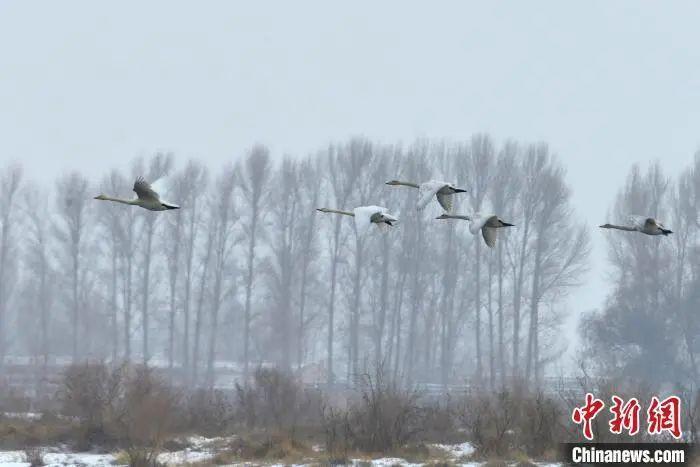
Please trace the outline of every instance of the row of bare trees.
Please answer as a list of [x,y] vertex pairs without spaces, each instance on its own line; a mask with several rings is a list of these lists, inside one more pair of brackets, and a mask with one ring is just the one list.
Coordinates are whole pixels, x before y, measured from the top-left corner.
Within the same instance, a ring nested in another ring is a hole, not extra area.
[[[588,230],[575,219],[564,169],[545,144],[496,143],[487,135],[479,135],[459,144],[423,139],[408,146],[379,144],[360,138],[332,145],[305,158],[272,158],[265,146],[255,146],[234,164],[213,169],[194,159],[178,167],[170,153],[134,160],[128,174],[113,169],[100,180],[88,180],[78,172],[59,177],[54,187],[42,187],[22,179],[22,171],[14,166],[2,169],[0,212],[0,355],[31,355],[43,362],[60,355],[74,360],[98,358],[137,360],[177,369],[188,382],[212,383],[218,362],[237,362],[246,376],[254,366],[271,361],[283,369],[319,368],[317,378],[329,381],[350,380],[370,367],[383,366],[397,381],[453,383],[467,378],[492,387],[505,385],[514,378],[537,382],[566,345],[557,330],[568,311],[566,293],[580,281],[589,250]],[[421,182],[431,178],[453,180],[470,190],[456,200],[457,212],[492,211],[518,226],[502,233],[493,251],[468,232],[466,223],[433,220],[440,210],[435,204],[420,212],[415,209],[416,192],[383,185],[392,177]],[[99,191],[128,198],[136,175],[152,180],[165,176],[168,183],[167,199],[182,205],[180,210],[159,213],[92,199]],[[314,208],[325,206],[345,209],[368,204],[385,205],[402,219],[388,234],[357,235],[349,218],[319,214]]]
[[700,227],[700,153],[698,153],[692,166],[673,178],[665,174],[659,163],[652,164],[645,170],[635,165],[630,171],[626,183],[619,193],[609,215],[613,219],[625,220],[628,214],[640,214],[656,216],[675,233],[668,237],[650,237],[642,235],[608,235],[608,251],[612,274],[613,289],[602,308],[588,314],[582,325],[586,345],[582,355],[592,369],[604,374],[616,374],[626,378],[658,384],[678,384],[696,390],[700,385],[698,362],[700,355],[700,292],[700,250],[698,246],[698,231]]

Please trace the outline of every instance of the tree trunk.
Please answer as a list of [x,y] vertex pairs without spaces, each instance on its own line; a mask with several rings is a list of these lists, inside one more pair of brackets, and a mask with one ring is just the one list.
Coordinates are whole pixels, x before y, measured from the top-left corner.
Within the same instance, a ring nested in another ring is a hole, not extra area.
[[150,292],[149,288],[150,282],[150,268],[152,248],[152,242],[154,230],[154,224],[155,218],[149,216],[146,221],[146,249],[144,255],[143,294],[142,301],[142,326],[143,340],[142,355],[144,366],[148,363],[150,357],[149,354],[149,306]]
[[251,314],[251,300],[253,280],[256,233],[257,222],[258,218],[257,207],[258,206],[254,205],[252,214],[250,235],[248,251],[247,272],[246,285],[244,319],[244,350],[243,354],[244,364],[244,380],[248,382],[249,372],[249,364],[250,358],[249,354],[250,338]]
[[213,236],[214,230],[212,229],[208,235],[207,239],[205,256],[203,261],[198,293],[194,334],[194,342],[191,377],[194,384],[197,384],[197,380],[199,363],[200,339],[203,317],[204,298],[206,291],[206,281],[211,254],[213,241]]
[[327,355],[327,384],[331,386],[334,382],[333,361],[334,327],[334,308],[336,287],[337,265],[339,250],[340,225],[341,219],[337,218],[334,231],[333,250],[333,254],[331,258],[331,286],[328,310]]

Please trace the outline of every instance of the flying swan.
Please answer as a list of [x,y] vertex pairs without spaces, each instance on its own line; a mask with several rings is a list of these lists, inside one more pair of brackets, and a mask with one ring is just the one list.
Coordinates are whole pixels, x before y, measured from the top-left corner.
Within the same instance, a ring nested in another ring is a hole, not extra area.
[[317,208],[318,211],[326,213],[335,213],[354,217],[356,229],[358,233],[364,233],[371,224],[375,224],[383,230],[393,225],[398,222],[398,218],[390,214],[386,207],[372,206],[362,206],[354,208],[352,212],[326,208]]
[[640,232],[647,235],[662,235],[666,236],[674,232],[670,231],[672,230],[666,229],[664,225],[653,218],[639,215],[631,215],[628,217],[629,225],[623,226],[606,223],[599,228],[614,229],[628,231],[633,231]]
[[111,201],[129,205],[135,205],[151,211],[161,211],[175,209],[179,209],[180,206],[167,202],[161,200],[158,193],[152,188],[152,186],[141,177],[138,177],[135,182],[132,190],[137,194],[137,198],[129,200],[112,197],[102,194],[98,195],[93,199]]
[[453,205],[452,195],[456,193],[462,193],[468,190],[455,187],[454,184],[442,181],[432,180],[420,184],[396,180],[390,180],[385,183],[386,185],[399,186],[406,186],[419,189],[419,194],[416,206],[416,210],[423,210],[434,195],[444,211],[451,212]]
[[514,226],[514,224],[507,223],[494,214],[483,215],[475,212],[472,216],[443,214],[435,219],[460,219],[470,221],[469,226],[470,232],[475,235],[480,231],[487,246],[491,248],[495,247],[497,235],[497,229],[500,228]]

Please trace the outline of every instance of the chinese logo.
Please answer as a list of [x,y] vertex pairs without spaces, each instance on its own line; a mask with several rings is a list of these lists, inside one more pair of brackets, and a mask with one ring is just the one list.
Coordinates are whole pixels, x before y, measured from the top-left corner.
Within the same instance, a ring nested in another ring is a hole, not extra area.
[[[681,419],[680,410],[681,400],[676,396],[670,396],[663,400],[653,396],[646,411],[646,418],[647,434],[656,435],[669,432],[675,439],[681,438]],[[610,410],[612,417],[608,424],[611,433],[618,434],[625,432],[631,436],[636,435],[640,429],[640,420],[641,404],[635,397],[625,401],[620,397],[613,395]],[[594,397],[591,393],[587,393],[584,405],[573,410],[572,417],[573,422],[582,426],[583,435],[588,441],[593,440],[592,424],[593,420],[605,407],[605,403],[601,400]]]

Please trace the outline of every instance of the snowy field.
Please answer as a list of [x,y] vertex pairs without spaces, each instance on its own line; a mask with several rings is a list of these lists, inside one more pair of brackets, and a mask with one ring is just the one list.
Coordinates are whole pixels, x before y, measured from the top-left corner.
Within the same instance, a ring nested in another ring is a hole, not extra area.
[[[158,462],[167,466],[184,466],[194,464],[199,466],[214,465],[213,460],[221,446],[225,445],[231,438],[215,438],[191,437],[186,440],[191,446],[183,450],[161,453],[158,457]],[[49,467],[81,467],[118,466],[118,458],[116,454],[84,452],[80,453],[61,452],[59,448],[42,448],[42,464]],[[457,465],[470,467],[483,465],[485,462],[462,461],[474,453],[475,449],[469,442],[458,444],[435,444],[430,446],[445,452],[448,459]],[[412,463],[400,458],[387,457],[372,459],[351,459],[352,466],[359,466],[388,467],[397,465],[416,467],[423,465],[419,463]],[[30,467],[28,452],[17,450],[15,451],[0,451],[0,467]],[[263,465],[281,467],[288,464],[246,462],[232,465],[246,466]],[[558,463],[538,463],[537,465],[543,467],[560,467]],[[310,458],[309,464],[293,464],[299,467],[315,464]],[[517,462],[512,462],[513,467]]]

